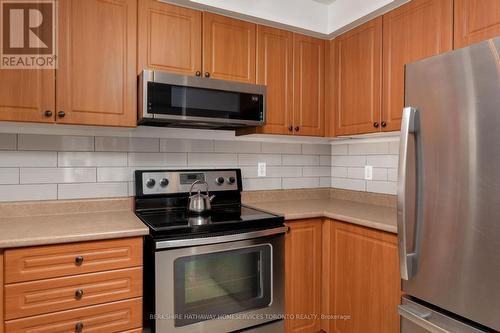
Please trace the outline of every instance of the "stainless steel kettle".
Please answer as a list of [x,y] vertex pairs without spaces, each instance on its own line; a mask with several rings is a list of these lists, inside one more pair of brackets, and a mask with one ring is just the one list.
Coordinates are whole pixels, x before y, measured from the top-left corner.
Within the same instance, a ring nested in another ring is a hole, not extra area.
[[[208,183],[204,181],[198,180],[193,182],[190,189],[189,194],[188,208],[189,212],[198,214],[202,214],[207,212],[211,210],[211,201],[214,199],[215,195],[210,196],[208,188]],[[197,193],[193,195],[192,193],[193,187],[197,184],[205,184],[206,188],[206,194],[202,194],[199,188]]]

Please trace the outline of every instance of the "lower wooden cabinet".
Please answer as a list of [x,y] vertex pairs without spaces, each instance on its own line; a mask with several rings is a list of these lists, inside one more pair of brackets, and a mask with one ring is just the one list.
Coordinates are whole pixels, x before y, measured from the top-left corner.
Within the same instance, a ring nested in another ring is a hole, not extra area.
[[315,333],[319,332],[334,333],[399,333],[399,317],[396,309],[400,299],[400,282],[396,235],[347,223],[326,219],[293,220],[286,224],[291,228],[285,237],[285,307],[287,318],[285,325],[285,333]]

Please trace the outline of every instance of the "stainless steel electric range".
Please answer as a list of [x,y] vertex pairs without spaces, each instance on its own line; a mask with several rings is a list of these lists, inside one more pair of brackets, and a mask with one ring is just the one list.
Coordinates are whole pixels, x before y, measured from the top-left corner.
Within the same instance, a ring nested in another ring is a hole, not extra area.
[[284,234],[286,230],[283,217],[250,208],[241,204],[242,181],[240,169],[213,170],[147,170],[135,172],[136,185],[135,214],[150,228],[150,234],[146,237],[144,256],[144,331],[159,333],[220,333],[229,332],[262,333],[284,333],[283,323],[284,303]]

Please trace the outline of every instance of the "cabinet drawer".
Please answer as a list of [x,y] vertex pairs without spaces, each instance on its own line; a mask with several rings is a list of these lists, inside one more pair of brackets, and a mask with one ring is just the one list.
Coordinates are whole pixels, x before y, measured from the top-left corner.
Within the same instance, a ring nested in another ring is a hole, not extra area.
[[142,265],[142,237],[113,240],[33,247],[9,250],[5,251],[5,283],[11,283],[35,280],[86,273],[131,267]]
[[26,318],[7,321],[5,323],[5,333],[71,333],[77,331],[77,325],[81,327],[81,332],[90,333],[108,333],[121,332],[142,327],[142,298],[134,299],[70,310]]
[[142,296],[142,267],[133,268],[65,277],[5,285],[5,319],[7,320],[82,307]]

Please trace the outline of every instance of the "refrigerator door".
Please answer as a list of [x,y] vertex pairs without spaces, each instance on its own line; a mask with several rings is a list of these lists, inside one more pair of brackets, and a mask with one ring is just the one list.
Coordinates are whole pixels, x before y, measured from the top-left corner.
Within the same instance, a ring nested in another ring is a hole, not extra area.
[[407,294],[500,332],[500,54],[500,37],[470,47],[408,65],[406,69],[406,89],[405,104],[414,108],[405,109],[401,136],[400,161],[400,183],[398,197],[398,231],[403,292]]
[[412,301],[406,298],[403,298],[402,303],[399,307],[398,310],[401,320],[401,333],[482,333],[487,332],[471,326],[468,324],[450,317],[444,314],[431,309],[425,306]]

